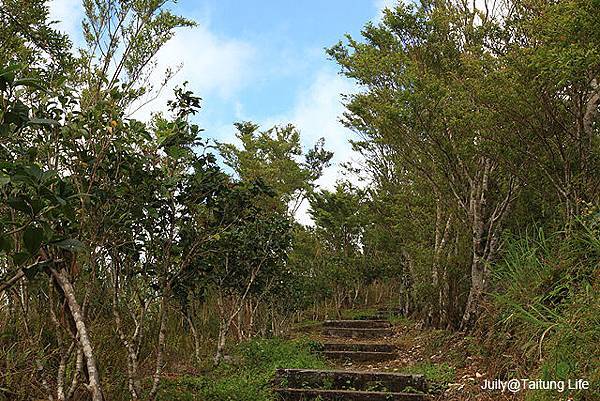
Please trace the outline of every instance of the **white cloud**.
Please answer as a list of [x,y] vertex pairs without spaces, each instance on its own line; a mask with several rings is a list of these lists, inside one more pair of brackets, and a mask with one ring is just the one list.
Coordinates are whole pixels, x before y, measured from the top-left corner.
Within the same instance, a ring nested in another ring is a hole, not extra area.
[[342,100],[342,95],[356,92],[356,87],[352,82],[333,72],[326,70],[322,70],[315,75],[311,84],[297,94],[294,106],[284,115],[274,116],[262,121],[260,126],[267,128],[276,124],[292,123],[300,130],[302,143],[305,148],[312,147],[319,138],[325,138],[325,148],[334,152],[334,157],[332,165],[318,182],[320,186],[327,188],[333,188],[337,179],[341,178],[339,171],[339,163],[349,161],[354,154],[348,141],[355,137],[353,132],[343,126],[339,120],[345,110]]
[[[207,23],[199,23],[197,27],[179,29],[171,40],[159,51],[156,61],[156,67],[150,78],[150,84],[158,88],[163,80],[166,69],[170,67],[174,69],[181,66],[179,71],[156,99],[136,112],[134,116],[141,119],[149,118],[151,112],[165,109],[167,99],[171,99],[173,87],[189,80],[189,87],[195,94],[204,98],[211,97],[230,98],[250,80],[255,50],[253,46],[246,42],[219,36],[211,31]],[[71,37],[76,45],[82,46],[81,21],[84,15],[81,0],[53,0],[49,3],[50,19],[58,21],[57,27]],[[207,15],[201,15],[194,19],[206,21]],[[138,107],[133,106],[131,112]]]
[[49,19],[52,21],[57,21],[56,28],[62,32],[68,34],[76,46],[81,44],[83,39],[82,34],[81,22],[84,14],[81,0],[51,0],[49,3]]
[[375,0],[374,4],[377,11],[377,15],[376,19],[380,21],[383,17],[383,13],[384,9],[389,8],[393,8],[398,2],[398,0]]
[[[162,82],[166,68],[182,65],[181,69],[154,101],[135,112],[134,117],[141,119],[147,119],[152,112],[165,109],[167,99],[172,98],[172,88],[184,81],[189,81],[188,88],[208,102],[217,97],[229,101],[235,106],[235,113],[238,120],[245,114],[243,104],[235,101],[234,96],[246,85],[259,79],[255,66],[257,62],[257,49],[248,42],[220,36],[211,31],[208,24],[200,24],[196,27],[178,30],[175,36],[159,51],[156,68],[150,78],[156,88]],[[261,124],[264,128],[277,124],[292,122],[301,132],[303,146],[310,147],[321,137],[325,138],[327,148],[335,153],[332,164],[317,183],[323,188],[332,189],[338,179],[342,178],[340,171],[340,163],[352,161],[357,158],[348,142],[353,136],[351,131],[341,125],[339,119],[344,110],[341,94],[353,93],[357,89],[351,82],[329,70],[323,70],[316,74],[311,84],[297,95],[295,105],[284,115],[271,117]],[[50,6],[52,19],[61,20],[59,28],[75,38],[81,38],[81,21],[83,14],[80,0],[53,0]],[[234,128],[228,124],[214,128],[221,139],[235,143]],[[311,220],[307,212],[308,204],[303,204],[297,217],[301,223],[310,224]],[[394,3],[378,0],[383,4]]]
[[[323,176],[316,182],[321,188],[333,189],[337,181],[343,178],[341,171],[341,163],[348,162],[357,163],[358,155],[352,151],[349,140],[355,138],[354,133],[342,125],[339,120],[344,110],[341,95],[356,92],[356,86],[350,81],[328,70],[323,70],[316,74],[311,84],[297,95],[295,104],[289,112],[282,116],[273,117],[261,122],[261,126],[266,128],[275,124],[292,123],[300,130],[302,145],[307,148],[312,146],[321,137],[325,138],[325,148],[335,153],[331,166],[325,170]],[[295,218],[301,223],[307,225],[312,225],[312,220],[308,212],[308,204],[305,200],[298,211]]]
[[166,99],[172,98],[172,88],[186,81],[190,82],[188,86],[195,94],[204,98],[211,97],[219,97],[223,99],[229,99],[251,80],[253,73],[252,68],[256,52],[254,47],[247,42],[218,36],[211,32],[206,25],[200,24],[193,28],[180,29],[176,34],[159,52],[157,56],[157,66],[151,77],[151,82],[157,88],[162,81],[167,68],[182,67],[156,100],[135,113],[135,117],[142,119],[147,118],[151,112],[165,109]]

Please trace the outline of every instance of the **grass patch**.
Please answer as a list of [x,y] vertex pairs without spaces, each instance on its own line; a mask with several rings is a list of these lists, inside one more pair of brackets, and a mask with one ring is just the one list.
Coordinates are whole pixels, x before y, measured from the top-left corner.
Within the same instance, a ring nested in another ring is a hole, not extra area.
[[429,390],[433,393],[439,393],[446,389],[448,384],[455,381],[456,376],[456,372],[455,368],[445,363],[438,364],[434,364],[430,362],[421,362],[423,363],[418,363],[406,369],[405,373],[416,374],[422,374],[428,382]]
[[351,320],[355,320],[368,319],[373,317],[377,313],[377,309],[372,308],[370,309],[364,309],[356,310],[350,309],[342,311],[341,316],[342,319]]
[[393,315],[388,318],[389,322],[394,325],[409,325],[412,323],[410,319],[408,317],[400,315]]
[[311,368],[315,369],[324,368],[328,366],[324,360],[312,352],[316,348],[317,344],[305,338],[290,341],[279,339],[256,339],[240,344],[233,352],[233,358],[236,362],[224,364],[208,374],[200,377],[183,377],[172,380],[165,380],[161,386],[160,401],[191,401],[195,400],[212,401],[270,401],[275,400],[270,391],[270,383],[277,368]]

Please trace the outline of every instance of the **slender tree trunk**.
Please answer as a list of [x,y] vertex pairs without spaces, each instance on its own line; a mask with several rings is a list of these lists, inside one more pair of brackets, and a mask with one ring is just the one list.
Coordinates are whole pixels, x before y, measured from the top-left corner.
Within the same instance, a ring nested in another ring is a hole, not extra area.
[[81,344],[85,358],[89,380],[88,387],[92,396],[92,401],[103,401],[103,397],[100,379],[98,370],[87,328],[84,321],[80,306],[76,299],[74,289],[70,281],[63,270],[58,271],[53,268],[49,268],[51,273],[61,288],[64,294],[68,304],[70,312],[76,327],[79,341]]
[[466,329],[472,327],[473,324],[478,316],[479,306],[486,290],[486,268],[482,260],[478,257],[474,257],[471,267],[471,286],[461,324],[461,329]]
[[186,313],[185,316],[189,326],[192,333],[194,344],[194,349],[196,361],[199,365],[201,363],[200,342],[199,336],[196,328],[192,318],[190,317],[188,313]]
[[83,349],[80,344],[77,344],[77,353],[75,365],[75,371],[72,377],[71,384],[67,393],[66,399],[70,401],[73,397],[76,389],[79,382],[79,378],[83,371],[83,364],[84,360]]
[[470,190],[468,212],[468,219],[471,225],[472,239],[471,285],[461,324],[461,329],[471,328],[478,316],[482,299],[487,289],[488,279],[488,264],[494,259],[500,243],[499,238],[502,222],[508,210],[514,199],[514,191],[516,186],[511,176],[508,182],[508,187],[505,197],[497,202],[493,210],[488,203],[488,189],[490,177],[495,167],[490,160],[482,158],[481,168],[477,173],[475,178],[470,180]]
[[219,332],[217,342],[217,348],[216,353],[214,359],[214,364],[217,365],[220,363],[223,357],[223,353],[225,348],[227,335],[228,333],[231,320],[227,319],[221,319],[219,328]]
[[166,333],[167,313],[167,294],[169,290],[168,285],[161,299],[160,322],[157,346],[155,370],[153,377],[153,384],[148,396],[148,400],[153,400],[156,398],[162,372]]
[[115,327],[121,341],[127,353],[127,364],[128,386],[132,400],[136,401],[140,398],[141,392],[141,387],[140,383],[137,379],[138,375],[138,357],[133,342],[129,340],[123,330],[120,314],[118,310],[118,306],[114,303],[113,308],[113,315],[115,319]]

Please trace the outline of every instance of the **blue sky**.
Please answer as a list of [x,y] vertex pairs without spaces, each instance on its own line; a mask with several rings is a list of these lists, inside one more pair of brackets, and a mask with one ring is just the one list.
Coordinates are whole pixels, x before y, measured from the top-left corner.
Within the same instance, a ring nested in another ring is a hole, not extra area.
[[[170,87],[189,80],[189,88],[203,98],[203,106],[195,121],[205,129],[205,136],[221,141],[235,141],[233,123],[242,120],[254,121],[266,127],[276,124],[292,122],[300,129],[303,145],[308,147],[321,137],[325,137],[327,147],[335,152],[334,164],[320,181],[321,186],[331,188],[339,176],[339,163],[356,160],[347,141],[353,136],[337,120],[343,111],[340,94],[356,90],[352,82],[339,75],[337,65],[327,58],[324,49],[342,39],[347,32],[357,38],[366,21],[379,19],[382,7],[392,5],[392,0],[209,0],[201,1],[181,0],[171,8],[178,13],[197,21],[198,27],[178,31],[174,38],[159,52],[155,78],[159,80],[167,67],[181,65],[181,69],[171,82]],[[60,21],[59,28],[72,36],[77,44],[80,37],[80,21],[83,15],[80,0],[52,0],[50,4],[51,18]],[[146,118],[153,111],[163,109],[171,90],[165,90],[157,100],[134,115],[139,118]]]

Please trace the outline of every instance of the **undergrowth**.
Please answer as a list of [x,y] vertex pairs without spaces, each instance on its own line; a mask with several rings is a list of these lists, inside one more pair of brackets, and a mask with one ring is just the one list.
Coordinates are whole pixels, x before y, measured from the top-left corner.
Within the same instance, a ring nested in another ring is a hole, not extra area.
[[[534,377],[545,380],[587,379],[593,387],[589,390],[573,391],[569,394],[575,400],[591,400],[596,394],[600,394],[600,304],[600,213],[580,222],[568,232],[560,232],[547,236],[541,228],[525,237],[510,240],[504,260],[494,269],[494,279],[496,291],[493,295],[493,302],[497,311],[496,328],[511,340],[504,340],[504,348],[511,347],[511,353],[520,354],[520,360],[529,362],[520,366],[512,366],[512,372],[504,372],[509,377]],[[557,393],[550,391],[532,391],[526,396],[529,401],[555,400]]]
[[455,368],[446,363],[433,363],[426,361],[428,362],[421,362],[411,366],[405,370],[405,373],[416,374],[422,374],[425,378],[427,380],[429,391],[433,393],[440,393],[447,387],[448,383],[454,382],[456,378],[456,372]]
[[160,401],[270,401],[274,400],[270,390],[270,383],[277,368],[311,368],[316,369],[328,367],[326,362],[316,354],[311,352],[317,345],[305,337],[297,340],[269,339],[256,339],[241,344],[233,351],[231,361],[223,364],[203,376],[197,377],[186,376],[175,379],[166,380],[162,383]]

